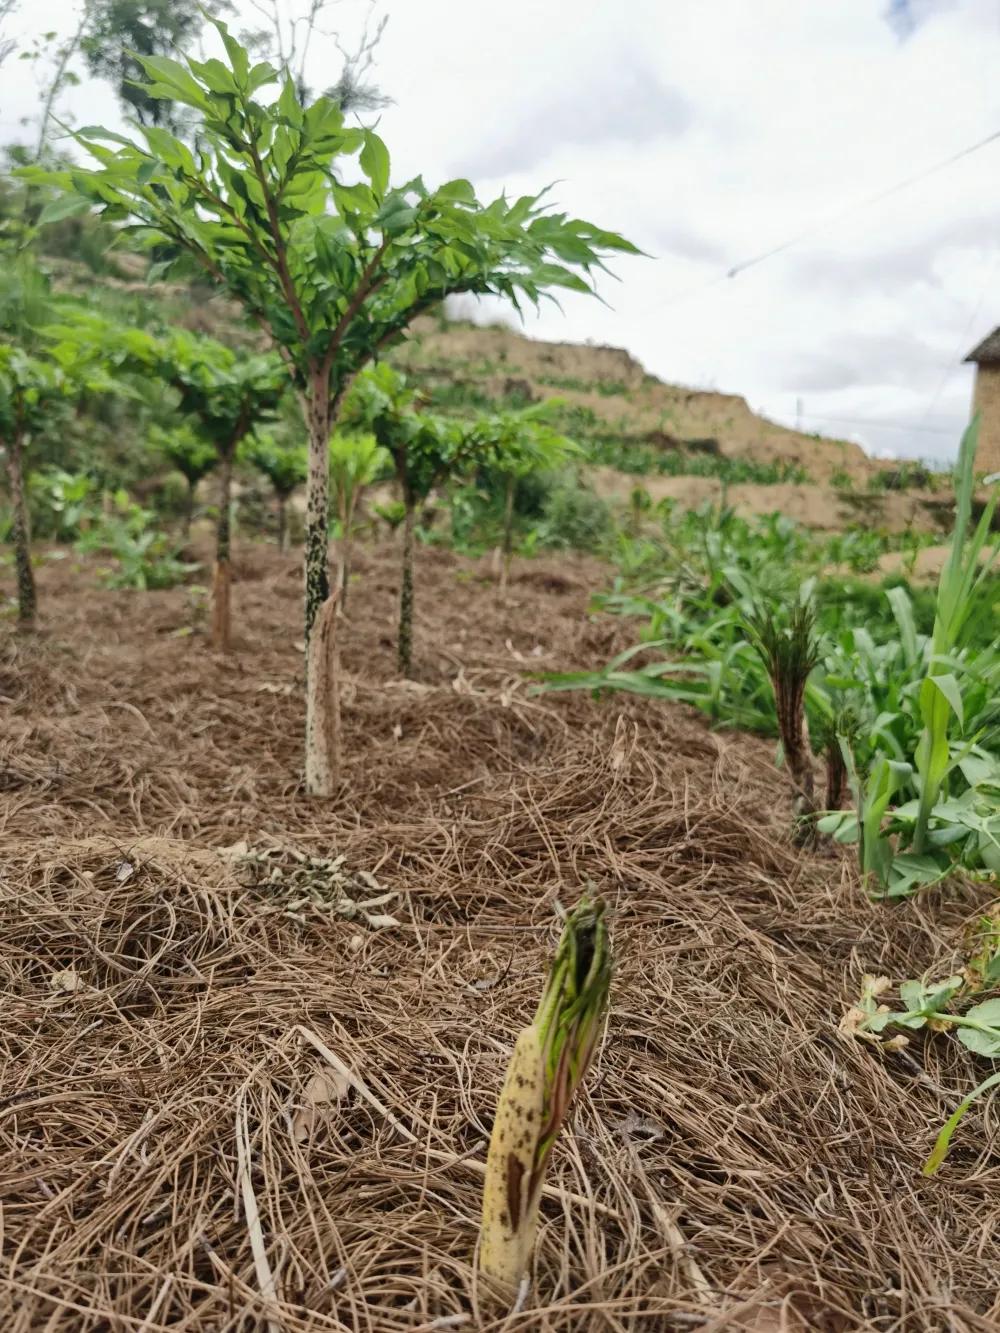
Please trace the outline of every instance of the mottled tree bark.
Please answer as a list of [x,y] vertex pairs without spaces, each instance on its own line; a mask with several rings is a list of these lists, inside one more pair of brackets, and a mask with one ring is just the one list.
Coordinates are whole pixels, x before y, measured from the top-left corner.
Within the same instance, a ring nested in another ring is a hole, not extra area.
[[413,603],[414,594],[413,577],[413,560],[415,513],[415,504],[411,495],[403,493],[406,510],[403,528],[403,540],[400,609],[397,661],[399,673],[406,678],[411,677],[412,665]]
[[286,553],[288,549],[287,500],[285,494],[277,493],[277,533],[279,552]]
[[324,628],[321,642],[314,647],[311,639],[322,611],[324,627],[335,614],[335,601],[331,600],[328,565],[329,485],[328,451],[331,420],[329,387],[325,374],[317,373],[312,379],[307,400],[307,417],[309,452],[307,485],[305,551],[305,633],[307,648],[305,779],[307,794],[329,798],[335,789],[337,760],[333,742],[338,733],[339,702],[330,687],[330,674],[321,664],[326,661],[333,635],[332,627]]
[[197,483],[194,479],[186,477],[187,493],[183,525],[183,537],[186,543],[190,538],[190,534],[193,518],[195,499],[195,494]]
[[502,558],[499,590],[501,599],[506,598],[513,551],[513,519],[516,488],[516,477],[509,476],[506,482]]
[[341,764],[341,734],[336,631],[338,594],[336,590],[322,605],[312,627],[307,653],[307,719],[306,758],[307,790],[310,795],[332,796],[339,780]]
[[230,600],[231,574],[230,549],[231,545],[230,524],[232,465],[232,452],[228,451],[220,455],[219,476],[219,509],[217,523],[216,559],[213,577],[212,600],[211,639],[213,649],[222,652],[229,652],[231,644],[231,615]]
[[342,614],[346,607],[351,564],[353,512],[353,504],[349,502],[346,496],[342,496],[339,508],[339,515],[341,526],[341,534],[339,546],[339,566],[337,583],[339,592],[338,612]]
[[33,629],[36,623],[37,601],[36,590],[30,552],[30,524],[25,491],[23,464],[23,449],[21,437],[16,434],[10,441],[8,447],[8,476],[13,512],[12,540],[14,545],[18,599],[18,627],[27,630]]

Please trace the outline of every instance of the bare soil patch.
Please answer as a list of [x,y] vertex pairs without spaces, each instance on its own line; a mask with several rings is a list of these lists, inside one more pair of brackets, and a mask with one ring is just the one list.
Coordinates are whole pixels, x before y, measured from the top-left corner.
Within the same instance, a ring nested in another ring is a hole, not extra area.
[[[940,1178],[918,1174],[937,1128],[974,1077],[969,1054],[934,1040],[885,1057],[836,1030],[864,970],[904,977],[947,963],[981,891],[969,888],[886,909],[863,900],[849,862],[792,846],[787,787],[768,742],[710,733],[696,717],[636,700],[529,695],[526,672],[598,663],[627,642],[629,626],[587,617],[588,591],[606,577],[597,563],[568,558],[520,566],[508,608],[498,605],[485,568],[437,551],[419,553],[416,683],[393,679],[396,558],[390,549],[360,551],[343,637],[346,774],[337,799],[320,805],[301,795],[302,672],[299,561],[249,546],[239,552],[233,593],[237,652],[218,658],[188,626],[187,592],[107,593],[68,561],[46,564],[39,579],[47,629],[31,642],[5,633],[0,661],[0,996],[0,1201],[3,1205],[0,1328],[103,1333],[496,1330],[992,1330],[999,1322],[995,1110],[972,1110]],[[550,1171],[534,1288],[523,1312],[508,1317],[481,1302],[472,1267],[485,1141],[514,1035],[532,1014],[555,933],[554,908],[591,884],[611,902],[617,967],[607,1041]],[[227,848],[240,842],[341,862],[353,885],[374,882],[397,926],[339,915],[246,876]]]

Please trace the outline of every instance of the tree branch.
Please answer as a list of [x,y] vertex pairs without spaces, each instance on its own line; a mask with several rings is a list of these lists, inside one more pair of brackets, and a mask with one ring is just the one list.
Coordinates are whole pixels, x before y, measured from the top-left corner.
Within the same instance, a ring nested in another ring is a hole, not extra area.
[[377,281],[373,281],[376,270],[390,243],[388,237],[384,237],[363,271],[354,295],[334,329],[323,360],[322,369],[325,376],[329,377],[338,349],[352,321],[367,298],[384,284],[389,275],[385,274]]

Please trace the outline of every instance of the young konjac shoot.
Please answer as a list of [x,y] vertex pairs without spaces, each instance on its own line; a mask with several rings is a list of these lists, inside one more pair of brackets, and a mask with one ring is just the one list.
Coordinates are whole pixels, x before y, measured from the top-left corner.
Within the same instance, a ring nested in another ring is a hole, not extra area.
[[534,1248],[540,1198],[549,1155],[575,1095],[593,1059],[601,1037],[611,978],[611,955],[603,902],[584,899],[567,917],[545,991],[533,1021],[518,1037],[499,1099],[487,1159],[479,1256],[480,1269],[506,1296],[513,1293],[528,1270]]

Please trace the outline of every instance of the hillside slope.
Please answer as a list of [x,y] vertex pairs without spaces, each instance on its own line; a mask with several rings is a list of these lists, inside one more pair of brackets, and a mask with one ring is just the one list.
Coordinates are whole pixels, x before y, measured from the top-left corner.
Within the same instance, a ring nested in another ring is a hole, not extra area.
[[448,383],[478,390],[486,397],[500,399],[516,393],[536,401],[557,395],[585,419],[592,414],[591,428],[663,449],[716,454],[733,459],[751,458],[759,463],[776,463],[804,469],[814,481],[827,484],[836,473],[846,474],[855,485],[865,480],[877,467],[858,445],[846,441],[795,432],[755,414],[742,396],[670,385],[649,374],[627,350],[612,347],[534,340],[510,328],[459,323],[444,325],[428,318],[417,324],[410,342],[396,352],[395,359],[433,387]]
[[[563,401],[557,425],[586,448],[586,479],[604,498],[624,504],[639,480],[655,502],[669,497],[684,509],[724,500],[744,515],[780,513],[815,529],[836,530],[860,523],[898,532],[914,527],[942,531],[950,524],[950,503],[941,493],[884,477],[896,467],[870,459],[856,443],[793,431],[754,413],[742,396],[669,384],[646,372],[636,358],[623,348],[536,340],[506,325],[481,326],[432,314],[416,322],[408,339],[389,354],[424,390],[432,409],[464,417],[553,398]],[[236,345],[264,346],[262,334],[246,324],[239,307],[216,292],[179,283],[146,284],[134,256],[122,255],[120,274],[100,276],[101,304],[113,317],[145,325],[172,322]],[[59,289],[85,299],[95,276],[80,263],[61,259],[50,264]]]

